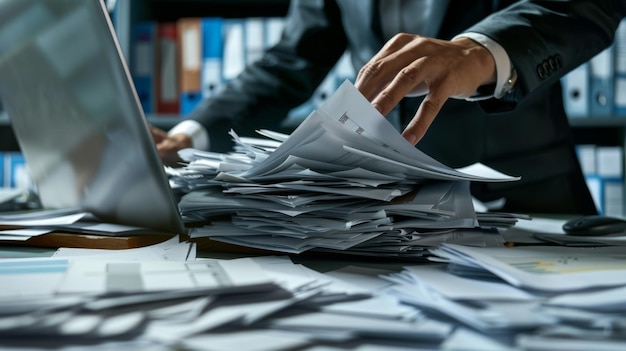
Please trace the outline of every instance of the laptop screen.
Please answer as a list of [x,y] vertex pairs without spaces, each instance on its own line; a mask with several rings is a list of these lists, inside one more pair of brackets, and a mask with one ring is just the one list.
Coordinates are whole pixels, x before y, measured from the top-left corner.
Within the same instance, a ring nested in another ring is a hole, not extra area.
[[141,226],[169,232],[181,232],[183,227],[177,206],[150,133],[127,67],[122,55],[104,5],[101,0],[5,0],[0,3],[0,99],[4,104],[26,162],[37,188],[42,205],[46,208],[76,208],[91,212],[104,221]]

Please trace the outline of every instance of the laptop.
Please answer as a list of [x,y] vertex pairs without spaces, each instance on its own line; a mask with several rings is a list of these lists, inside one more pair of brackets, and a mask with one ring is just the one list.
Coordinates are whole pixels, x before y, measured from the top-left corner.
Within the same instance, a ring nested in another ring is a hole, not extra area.
[[43,207],[47,209],[77,209],[90,212],[103,221],[149,228],[164,232],[183,233],[184,227],[176,201],[159,157],[129,72],[103,0],[5,0],[0,2],[0,99],[4,104],[20,147],[30,171]]

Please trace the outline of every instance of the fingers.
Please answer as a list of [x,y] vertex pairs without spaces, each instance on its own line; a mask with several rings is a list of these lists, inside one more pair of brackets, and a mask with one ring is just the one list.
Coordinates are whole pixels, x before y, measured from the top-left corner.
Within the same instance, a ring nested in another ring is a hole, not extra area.
[[371,99],[372,104],[381,114],[386,115],[405,97],[409,95],[416,90],[427,92],[429,83],[427,70],[422,69],[426,60],[422,58],[415,61],[402,68],[393,78],[376,96]]
[[381,50],[366,64],[359,70],[355,83],[355,87],[370,101],[383,90],[386,85],[391,81],[398,71],[410,64],[415,58],[410,51],[405,48],[412,41],[418,36],[400,33],[385,44]]
[[428,95],[427,95],[419,107],[415,115],[402,133],[402,136],[413,145],[416,145],[425,135],[428,129],[440,111],[447,98],[444,96],[438,96],[432,92]]
[[427,95],[412,120],[403,132],[403,136],[414,145],[423,137],[448,98],[465,98],[473,95],[479,86],[495,82],[495,63],[489,51],[478,43],[466,38],[450,41],[441,40],[406,34],[399,34],[387,43],[359,72],[355,85],[380,113],[386,115],[406,96]]
[[150,125],[150,131],[154,140],[157,144],[161,142],[165,139],[167,138],[167,133],[164,131],[152,125]]
[[[428,93],[402,134],[413,146],[421,140],[447,100],[452,94],[458,84],[445,72],[445,67],[429,63],[429,59],[423,58],[413,63],[398,73],[379,95],[371,103],[384,115],[388,113],[406,96],[419,92]],[[416,82],[420,82],[416,87]]]
[[180,133],[182,134],[167,135],[161,142],[157,144],[157,148],[164,151],[177,152],[180,150],[193,147],[193,141],[188,135]]
[[154,139],[159,156],[166,165],[176,165],[181,161],[177,152],[183,149],[192,147],[193,143],[190,136],[183,134],[168,135],[168,133],[160,129],[150,125],[150,130]]
[[177,165],[181,160],[178,155],[178,151],[186,147],[180,144],[176,139],[172,138],[165,138],[157,144],[157,150],[161,159],[166,165],[173,166]]

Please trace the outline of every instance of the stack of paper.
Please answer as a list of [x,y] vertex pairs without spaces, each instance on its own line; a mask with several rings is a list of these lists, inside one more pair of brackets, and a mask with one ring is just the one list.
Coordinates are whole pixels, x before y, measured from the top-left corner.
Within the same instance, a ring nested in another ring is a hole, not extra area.
[[425,247],[432,247],[441,242],[461,242],[484,246],[483,231],[471,232],[483,224],[506,226],[515,223],[515,216],[476,216],[469,189],[469,181],[504,182],[518,179],[477,164],[461,169],[452,169],[429,157],[407,142],[400,134],[347,80],[320,109],[314,112],[290,135],[260,131],[268,140],[241,138],[230,132],[238,146],[234,152],[227,154],[208,153],[195,150],[185,150],[180,155],[190,163],[180,170],[170,170],[174,185],[187,193],[180,202],[181,212],[187,221],[205,224],[191,231],[191,237],[208,236],[216,240],[247,246],[297,253],[313,249],[325,249],[364,254],[422,256]]

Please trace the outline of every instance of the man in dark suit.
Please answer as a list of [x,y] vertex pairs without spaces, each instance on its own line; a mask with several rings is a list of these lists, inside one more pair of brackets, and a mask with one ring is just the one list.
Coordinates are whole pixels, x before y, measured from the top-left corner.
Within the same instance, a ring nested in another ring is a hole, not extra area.
[[607,0],[565,1],[373,0],[294,0],[291,4],[282,40],[215,97],[203,101],[182,126],[175,127],[169,134],[154,129],[155,141],[164,160],[171,160],[179,149],[190,146],[220,151],[229,150],[231,143],[228,132],[231,128],[241,135],[254,135],[254,129],[277,127],[291,109],[306,101],[346,49],[350,49],[354,66],[361,69],[355,85],[384,115],[399,114],[404,136],[427,154],[452,167],[460,167],[479,161],[503,172],[522,177],[521,181],[509,183],[472,183],[472,194],[484,202],[505,198],[504,211],[548,213],[595,214],[596,210],[580,169],[563,105],[559,78],[610,45],[619,22],[626,12],[626,1]]

